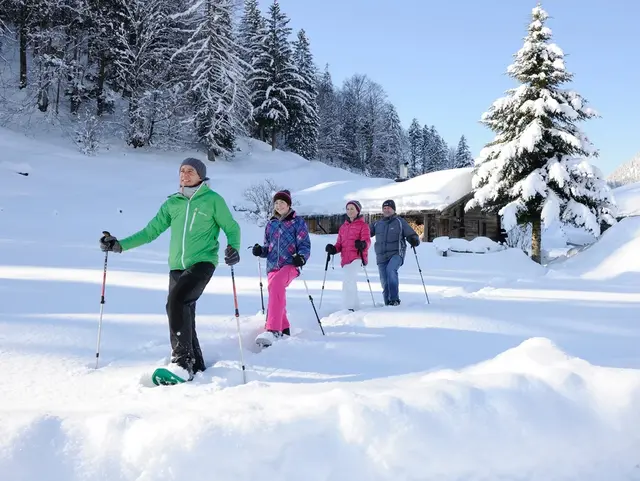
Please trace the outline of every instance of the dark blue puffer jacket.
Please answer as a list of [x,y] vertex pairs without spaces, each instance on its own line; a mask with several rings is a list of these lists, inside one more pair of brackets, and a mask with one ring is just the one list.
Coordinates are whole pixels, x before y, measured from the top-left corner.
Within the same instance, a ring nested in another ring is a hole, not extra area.
[[415,239],[419,244],[419,237],[412,227],[403,218],[394,213],[392,216],[378,220],[370,226],[371,237],[375,237],[375,251],[377,264],[381,264],[388,261],[395,255],[401,255],[404,264],[404,259],[406,251],[406,239],[411,238]]

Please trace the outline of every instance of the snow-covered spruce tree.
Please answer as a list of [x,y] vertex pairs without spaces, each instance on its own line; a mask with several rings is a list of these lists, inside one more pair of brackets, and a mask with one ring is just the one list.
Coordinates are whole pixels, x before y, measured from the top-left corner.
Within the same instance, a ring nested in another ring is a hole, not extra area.
[[158,92],[162,95],[162,91],[165,86],[166,74],[170,67],[169,61],[171,53],[170,30],[169,26],[170,2],[166,0],[120,0],[123,11],[115,30],[115,57],[114,62],[118,84],[128,102],[128,124],[126,136],[126,143],[136,148],[150,144],[153,131],[152,126],[157,113],[155,98]]
[[532,19],[523,46],[516,54],[514,63],[508,67],[508,74],[522,85],[508,91],[506,96],[496,101],[482,118],[482,122],[497,133],[495,139],[482,150],[477,161],[473,179],[474,197],[467,205],[467,209],[479,206],[484,210],[495,212],[502,216],[503,226],[507,231],[517,224],[532,223],[532,260],[541,263],[541,239],[542,223],[547,224],[557,219],[586,229],[598,237],[601,232],[601,223],[614,224],[612,195],[599,170],[584,159],[598,154],[575,123],[596,116],[595,112],[586,106],[586,101],[576,92],[561,89],[560,85],[571,80],[572,76],[565,68],[563,51],[550,41],[552,31],[544,25],[548,15],[539,4],[532,11]]
[[238,42],[241,47],[241,56],[245,63],[251,65],[253,61],[259,54],[259,38],[261,30],[265,27],[265,22],[259,10],[258,0],[245,0],[243,14],[240,20],[238,30]]
[[254,70],[249,80],[254,115],[264,136],[268,132],[271,138],[272,149],[276,150],[276,142],[278,134],[286,127],[289,120],[291,107],[306,102],[306,92],[298,88],[301,79],[293,62],[291,45],[288,39],[292,29],[288,26],[290,19],[281,11],[278,1],[274,0],[269,9],[265,28],[260,36],[262,40],[259,55],[253,66]]
[[430,128],[426,123],[422,129],[421,165],[420,174],[424,174],[436,171],[437,169],[437,147],[436,143],[437,139],[433,136],[432,132],[435,132],[435,127],[433,126]]
[[294,84],[303,95],[297,95],[293,97],[294,101],[290,107],[290,117],[286,137],[287,148],[306,159],[311,160],[316,159],[318,151],[318,135],[319,123],[317,97],[318,93],[316,81],[317,72],[314,64],[309,42],[304,30],[300,30],[294,43],[293,61],[296,68],[298,76]]
[[416,118],[413,118],[408,130],[409,144],[409,175],[412,177],[420,173],[422,169],[423,147],[423,135],[422,128]]
[[381,177],[396,178],[399,173],[399,165],[405,162],[405,152],[403,147],[404,139],[404,132],[395,106],[391,103],[387,103],[384,108],[383,130],[379,141],[381,162],[372,167],[372,174]]
[[[254,71],[253,66],[256,62],[260,54],[263,41],[263,36],[265,32],[265,20],[260,11],[258,4],[258,0],[245,0],[243,14],[240,19],[238,29],[238,41],[240,48],[240,55],[244,62],[244,67],[245,71],[244,76],[250,98],[251,96],[251,84],[250,80]],[[246,112],[244,112],[246,130],[252,137],[264,140],[260,130],[261,121],[257,114],[253,117],[251,104],[248,104]]]
[[448,167],[446,168],[455,168],[456,163],[457,149],[456,147],[450,146],[448,149],[447,159],[447,163]]
[[190,36],[185,45],[174,54],[175,59],[185,64],[189,77],[185,83],[185,92],[189,98],[193,114],[186,120],[194,125],[198,141],[206,148],[208,160],[214,161],[217,156],[234,149],[236,136],[241,133],[243,122],[242,113],[246,111],[248,98],[243,76],[246,67],[240,56],[240,49],[236,42],[233,30],[234,0],[191,0],[186,11],[181,15],[188,26]]
[[474,164],[474,160],[472,156],[471,152],[466,140],[466,138],[463,134],[460,139],[456,150],[455,151],[454,164],[450,167],[455,168],[459,168],[472,167]]
[[318,89],[317,101],[318,107],[319,124],[318,143],[318,157],[323,160],[333,163],[340,157],[340,153],[342,149],[340,141],[340,109],[341,107],[338,95],[332,81],[328,66],[326,64],[324,72],[317,81]]
[[[114,80],[118,73],[113,63],[117,58],[116,45],[116,31],[124,14],[124,7],[121,1],[105,0],[86,0],[88,6],[87,31],[88,42],[87,57],[88,64],[85,68],[80,61],[76,62],[76,67],[67,89],[67,93],[70,103],[70,110],[73,115],[78,115],[83,98],[88,94],[87,90],[91,90],[91,94],[96,100],[96,108],[97,116],[100,117],[115,110],[115,103],[113,97],[113,90],[118,83]],[[78,60],[83,56],[79,55]],[[88,71],[85,75],[84,70]]]

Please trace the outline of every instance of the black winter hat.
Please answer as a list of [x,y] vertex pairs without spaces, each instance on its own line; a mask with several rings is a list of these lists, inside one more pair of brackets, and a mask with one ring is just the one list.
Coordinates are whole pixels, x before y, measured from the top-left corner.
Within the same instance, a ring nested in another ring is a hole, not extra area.
[[276,200],[281,200],[285,202],[290,206],[292,205],[292,201],[290,191],[288,190],[283,190],[276,193],[273,198],[273,202],[278,201]]
[[383,202],[382,207],[383,208],[387,206],[392,208],[395,212],[396,210],[396,206],[394,201],[390,199]]

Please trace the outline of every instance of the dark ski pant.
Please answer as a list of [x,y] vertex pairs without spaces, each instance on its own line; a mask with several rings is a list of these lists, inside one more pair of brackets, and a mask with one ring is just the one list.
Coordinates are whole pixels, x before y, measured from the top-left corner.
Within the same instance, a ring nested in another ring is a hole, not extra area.
[[196,309],[196,303],[213,275],[215,268],[213,264],[205,262],[197,263],[185,270],[171,270],[166,309],[168,317],[172,350],[172,361],[187,369],[192,370],[194,373],[205,370],[205,364],[197,336],[195,319]]

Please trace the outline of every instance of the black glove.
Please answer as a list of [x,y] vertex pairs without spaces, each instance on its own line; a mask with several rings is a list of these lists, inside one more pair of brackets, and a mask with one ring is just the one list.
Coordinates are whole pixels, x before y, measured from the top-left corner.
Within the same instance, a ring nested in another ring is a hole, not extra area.
[[338,252],[337,251],[336,247],[332,244],[327,244],[325,248],[325,250],[328,254],[333,255],[334,255]]
[[417,236],[412,236],[408,238],[407,239],[409,243],[412,247],[417,247],[420,243],[419,237]]
[[240,260],[240,257],[238,252],[236,249],[229,245],[225,250],[225,257],[224,259],[226,264],[230,266],[237,264]]
[[293,265],[297,267],[301,267],[305,265],[306,262],[304,258],[298,254],[297,253],[293,255]]
[[356,240],[355,242],[355,246],[359,253],[363,252],[366,247],[366,242],[362,240]]
[[122,248],[116,237],[112,236],[109,232],[103,230],[103,237],[101,237],[99,241],[101,250],[104,252],[112,251],[110,252],[120,253],[122,252]]
[[261,245],[256,243],[253,247],[252,250],[252,254],[257,257],[260,257],[262,254],[262,247]]

